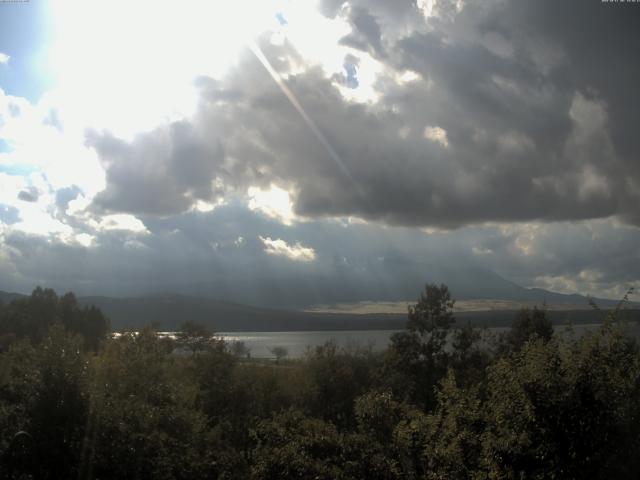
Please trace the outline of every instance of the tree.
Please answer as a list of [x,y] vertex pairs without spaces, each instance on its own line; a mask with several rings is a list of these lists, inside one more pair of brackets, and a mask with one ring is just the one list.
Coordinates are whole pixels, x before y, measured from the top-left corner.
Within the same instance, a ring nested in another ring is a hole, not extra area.
[[414,331],[424,337],[428,336],[439,342],[444,343],[446,334],[455,321],[453,314],[453,309],[455,302],[451,297],[447,285],[426,284],[425,291],[421,293],[419,301],[412,307],[410,306],[408,310],[407,330]]
[[[176,369],[177,358],[170,353],[152,329],[147,327],[138,334],[125,334],[107,343],[103,352],[94,363],[94,381],[91,388],[91,412],[81,466],[82,478],[186,479],[195,478],[210,478],[211,452],[207,451],[208,442],[206,417],[197,406],[197,394],[193,380],[186,370]],[[182,363],[192,364],[191,359]]]
[[446,371],[449,363],[449,355],[445,349],[447,337],[454,322],[453,311],[454,302],[446,285],[427,284],[417,303],[408,309],[407,331],[394,334],[391,338],[391,343],[386,355],[383,376],[387,384],[397,394],[426,409],[432,408],[435,404],[435,387]]
[[231,346],[231,350],[232,354],[239,358],[244,357],[246,356],[248,359],[250,355],[250,350],[243,341],[234,341]]
[[459,387],[453,370],[449,370],[440,385],[438,393],[438,403],[434,413],[426,419],[425,457],[428,473],[427,478],[439,478],[473,479],[482,466],[482,434],[485,429],[483,407],[479,393],[479,385],[475,385],[466,390]]
[[285,347],[281,346],[276,346],[272,348],[271,347],[270,351],[273,356],[275,356],[276,362],[276,364],[279,364],[281,360],[287,356],[288,356],[288,351]]
[[204,325],[191,321],[186,321],[181,324],[180,330],[177,334],[177,342],[181,347],[191,351],[192,355],[205,350],[210,346],[213,334],[209,328]]
[[344,463],[340,436],[334,425],[318,419],[307,417],[299,411],[290,410],[273,416],[273,419],[260,422],[255,434],[257,446],[252,478],[264,480],[272,480],[290,478],[315,479],[329,479],[343,478],[342,474]]
[[93,306],[81,308],[74,294],[70,292],[61,297],[57,296],[54,290],[37,287],[29,297],[18,299],[5,306],[0,313],[0,337],[4,337],[4,343],[8,343],[11,338],[28,338],[33,342],[38,343],[47,336],[48,331],[54,324],[61,324],[66,331],[83,336],[85,347],[96,351],[105,339],[110,327],[108,320],[98,308]]
[[359,430],[368,437],[375,440],[384,445],[391,444],[394,430],[401,418],[402,412],[401,406],[392,396],[391,392],[380,392],[371,391],[361,396],[356,399],[354,408]]
[[26,402],[28,422],[24,429],[29,433],[33,443],[34,457],[37,461],[32,464],[32,472],[35,478],[52,479],[76,477],[88,416],[89,407],[88,384],[89,379],[88,360],[82,349],[84,340],[79,336],[70,334],[58,325],[51,328],[49,333],[35,351],[36,382],[33,386],[33,396]]
[[539,338],[544,342],[548,342],[553,336],[554,330],[545,305],[541,308],[534,306],[533,310],[526,308],[522,308],[518,313],[510,330],[506,335],[506,348],[510,351],[517,351],[521,350],[525,343],[535,338]]
[[308,382],[307,390],[304,395],[304,404],[313,415],[331,422],[341,427],[354,425],[353,408],[355,399],[366,392],[372,385],[373,370],[375,366],[374,359],[368,351],[354,352],[349,352],[344,348],[339,348],[335,341],[329,341],[309,352],[306,358],[305,367],[305,376]]
[[366,435],[339,432],[332,423],[306,416],[298,411],[290,410],[276,415],[271,419],[259,422],[255,431],[256,449],[251,478],[263,480],[287,479],[292,478],[322,480],[336,479],[345,480],[365,479],[378,480],[393,480],[397,478],[405,478],[396,474],[394,461],[388,457],[377,442],[371,442]]

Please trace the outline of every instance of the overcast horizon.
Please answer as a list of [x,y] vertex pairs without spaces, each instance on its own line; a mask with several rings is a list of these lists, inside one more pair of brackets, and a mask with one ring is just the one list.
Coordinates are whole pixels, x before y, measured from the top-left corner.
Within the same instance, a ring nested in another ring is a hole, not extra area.
[[640,92],[640,3],[588,1],[365,0],[193,2],[95,2],[85,1],[0,2],[0,290],[28,293],[36,284],[85,295],[131,295],[156,291],[201,291],[237,301],[250,288],[284,300],[296,295],[310,304],[401,301],[415,298],[426,281],[455,278],[487,283],[506,281],[525,287],[615,299],[640,282]]

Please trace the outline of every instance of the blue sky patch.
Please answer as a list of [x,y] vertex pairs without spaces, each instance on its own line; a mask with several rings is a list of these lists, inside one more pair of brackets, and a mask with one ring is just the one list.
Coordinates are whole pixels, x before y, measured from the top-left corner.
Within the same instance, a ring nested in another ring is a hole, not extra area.
[[284,16],[281,12],[277,12],[275,16],[281,26],[287,25],[288,23]]
[[12,206],[9,206],[4,204],[0,204],[0,222],[10,225],[16,223],[20,220],[20,217],[18,209]]
[[24,164],[17,164],[13,165],[0,165],[0,172],[8,175],[15,176],[27,176],[39,170],[40,168],[32,165]]
[[0,88],[10,95],[23,97],[29,99],[32,103],[38,101],[40,97],[51,85],[51,78],[47,71],[46,47],[51,37],[51,32],[46,3],[39,1],[30,2],[0,2],[0,52],[10,56],[9,62],[0,66]]

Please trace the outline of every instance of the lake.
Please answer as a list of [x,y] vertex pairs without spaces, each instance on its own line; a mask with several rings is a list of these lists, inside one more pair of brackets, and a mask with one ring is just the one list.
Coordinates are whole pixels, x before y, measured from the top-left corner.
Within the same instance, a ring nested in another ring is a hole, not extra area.
[[370,331],[298,331],[276,332],[219,332],[215,334],[228,342],[242,341],[250,349],[251,357],[258,358],[274,358],[270,351],[273,347],[280,346],[286,348],[288,352],[288,358],[298,358],[303,356],[307,349],[322,345],[327,342],[333,340],[340,346],[356,346],[366,347],[371,346],[374,351],[384,350],[388,346],[391,334],[398,330],[374,330]]
[[[250,349],[251,357],[256,358],[275,358],[270,349],[279,346],[286,348],[288,353],[288,358],[299,358],[303,356],[307,349],[322,345],[328,341],[333,340],[340,346],[351,346],[370,347],[375,351],[385,350],[389,344],[391,335],[399,330],[363,330],[361,331],[297,331],[275,332],[218,332],[216,335],[229,342],[241,341]],[[600,324],[573,325],[574,331],[578,334],[598,327]],[[509,329],[505,327],[487,329],[488,334],[498,334]],[[566,326],[555,326],[556,331],[563,331]]]

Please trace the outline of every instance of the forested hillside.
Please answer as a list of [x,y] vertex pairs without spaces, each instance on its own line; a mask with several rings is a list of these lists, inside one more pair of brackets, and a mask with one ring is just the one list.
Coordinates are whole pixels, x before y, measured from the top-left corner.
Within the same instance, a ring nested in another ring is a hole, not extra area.
[[51,290],[36,289],[31,296],[0,307],[0,479],[128,478],[151,479],[495,479],[499,478],[636,479],[640,476],[640,351],[635,340],[627,335],[623,321],[624,301],[612,312],[600,312],[601,327],[582,336],[555,333],[545,309],[522,310],[514,317],[511,331],[493,338],[453,317],[454,302],[445,285],[427,285],[418,302],[409,309],[405,330],[394,335],[390,347],[380,355],[366,348],[340,348],[332,342],[312,350],[302,360],[254,361],[246,359],[242,348],[216,340],[207,328],[189,321],[175,341],[158,337],[152,327],[110,339],[107,320],[97,308],[79,307],[72,293],[59,297]]

